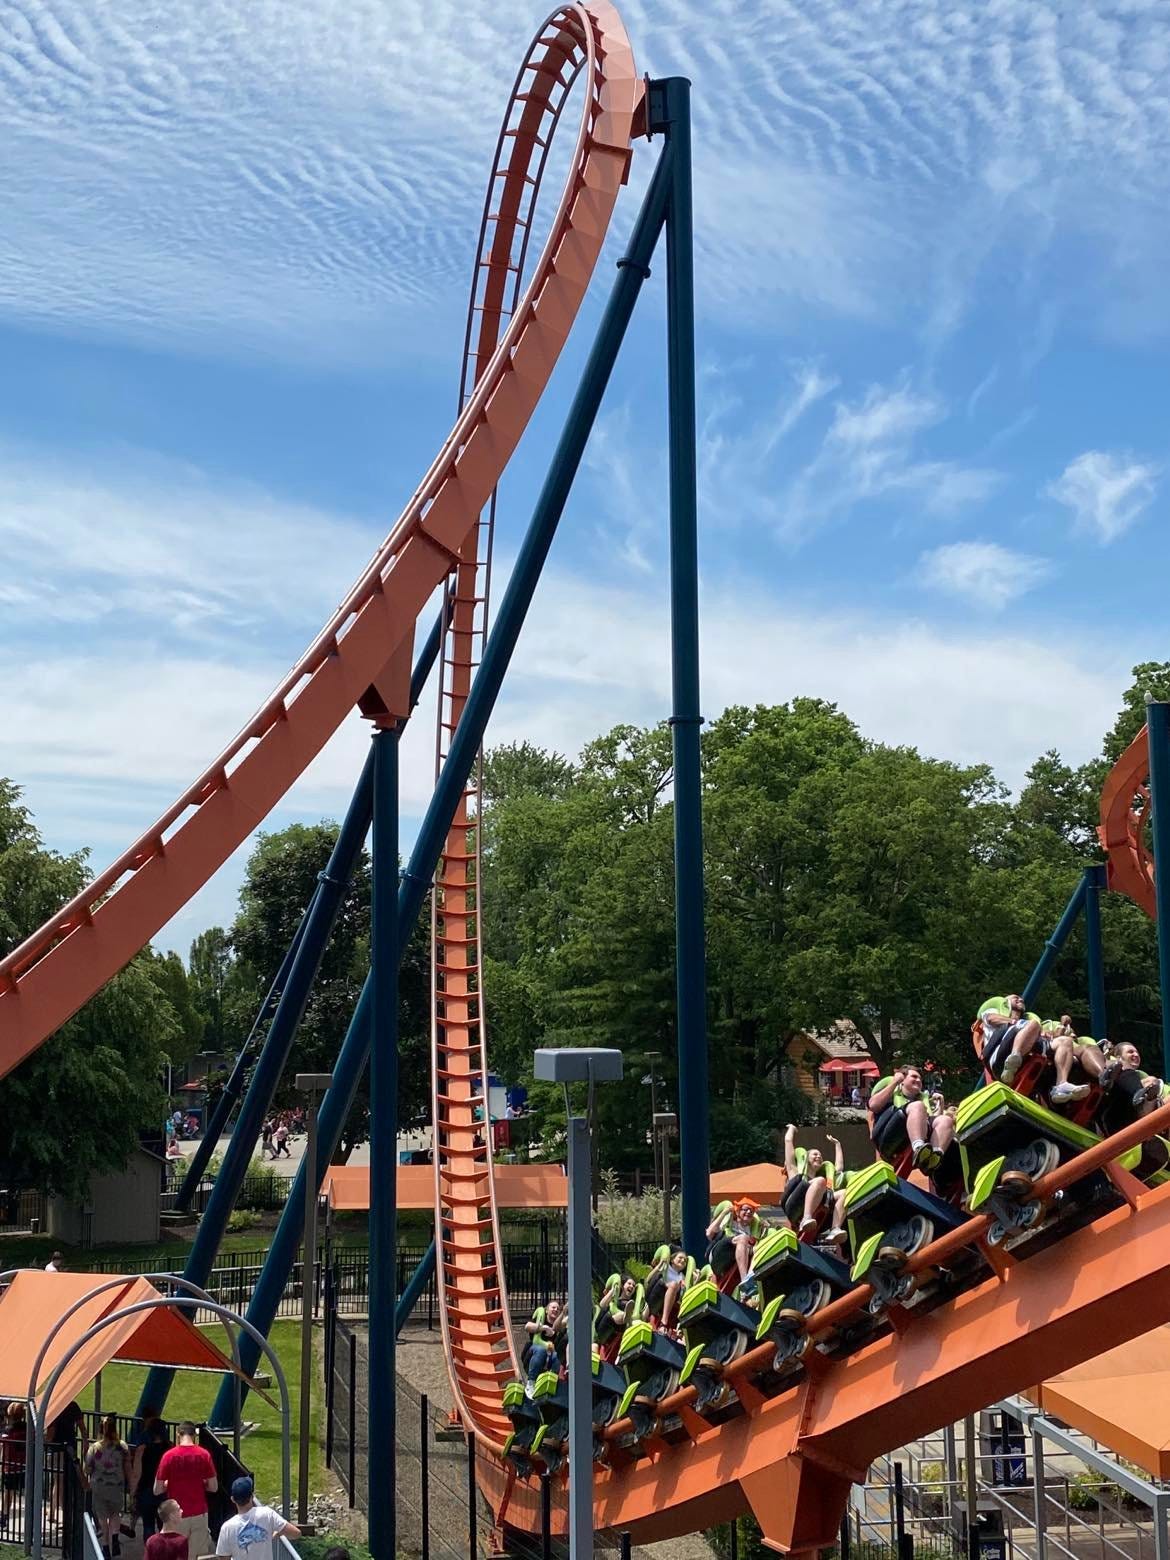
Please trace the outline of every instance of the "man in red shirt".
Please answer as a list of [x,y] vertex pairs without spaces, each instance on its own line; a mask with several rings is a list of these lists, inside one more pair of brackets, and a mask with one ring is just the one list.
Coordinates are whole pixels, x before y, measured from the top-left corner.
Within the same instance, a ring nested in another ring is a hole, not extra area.
[[164,1453],[159,1463],[153,1487],[155,1496],[166,1496],[178,1502],[183,1514],[177,1523],[177,1531],[188,1536],[190,1560],[212,1553],[206,1495],[218,1489],[215,1467],[209,1453],[197,1444],[196,1426],[189,1420],[178,1425],[178,1444]]

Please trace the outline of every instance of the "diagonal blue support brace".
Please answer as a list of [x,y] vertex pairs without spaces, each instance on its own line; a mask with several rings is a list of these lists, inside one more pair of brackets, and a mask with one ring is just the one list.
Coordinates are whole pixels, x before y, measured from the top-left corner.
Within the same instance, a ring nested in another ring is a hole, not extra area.
[[231,1074],[205,1128],[203,1137],[191,1161],[176,1199],[176,1208],[184,1211],[188,1208],[217,1144],[242,1093],[256,1039],[276,1009],[298,951],[318,889],[314,888],[313,894],[278,970],[258,1011],[249,1034],[238,1055]]
[[398,1299],[395,1312],[395,1335],[400,1334],[414,1307],[435,1272],[436,1264],[436,1245],[433,1237],[430,1245],[420,1260]]
[[[208,1123],[203,1138],[190,1164],[176,1200],[176,1205],[181,1211],[188,1208],[218,1141],[243,1091],[254,1045],[266,1022],[274,1013],[285,988],[321,885],[328,874],[328,870],[321,877],[237,1058],[233,1070]],[[439,613],[413,667],[410,691],[410,710],[416,706],[438,653],[443,617]]]
[[1063,948],[1085,904],[1086,882],[1083,875],[1069,900],[1058,924],[1051,936],[1047,939],[1044,950],[1021,994],[1026,1007],[1031,1007]]
[[[599,408],[664,221],[671,183],[671,147],[668,141],[651,178],[597,334],[506,589],[480,665],[401,882],[398,907],[399,957],[429,892],[437,860],[474,763]],[[368,1059],[370,1040],[370,981],[367,977],[333,1071],[333,1082],[323,1101],[318,1123],[322,1176],[338,1139]],[[295,1258],[304,1193],[302,1165],[275,1234],[246,1315],[261,1333],[268,1333]],[[213,1424],[230,1421],[234,1388],[225,1378],[213,1412]],[[245,1338],[240,1345],[245,1372],[257,1360]]]
[[1102,934],[1100,920],[1100,892],[1106,888],[1106,874],[1104,865],[1096,864],[1084,868],[1085,893],[1086,971],[1090,1010],[1090,1034],[1099,1040],[1107,1036],[1107,1021]]

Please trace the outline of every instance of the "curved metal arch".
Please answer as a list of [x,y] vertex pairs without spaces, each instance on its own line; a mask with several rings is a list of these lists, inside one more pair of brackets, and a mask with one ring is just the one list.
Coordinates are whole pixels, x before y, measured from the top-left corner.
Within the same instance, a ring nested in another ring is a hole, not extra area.
[[[111,1312],[94,1323],[66,1352],[50,1374],[43,1391],[43,1408],[34,1397],[30,1397],[30,1415],[33,1427],[33,1464],[31,1484],[32,1517],[31,1560],[42,1560],[44,1434],[48,1407],[57,1384],[66,1366],[85,1344],[115,1322],[135,1314],[167,1307],[211,1310],[226,1325],[232,1321],[253,1338],[271,1365],[280,1391],[282,1451],[282,1513],[286,1515],[291,1505],[291,1462],[290,1457],[291,1409],[286,1378],[278,1356],[266,1338],[242,1316],[200,1294],[157,1296]],[[115,1285],[105,1285],[91,1291],[87,1298]],[[50,1335],[54,1337],[64,1319],[63,1315]],[[234,1360],[238,1363],[238,1354],[233,1343]],[[75,1304],[65,1315],[72,1314],[77,1308]]]

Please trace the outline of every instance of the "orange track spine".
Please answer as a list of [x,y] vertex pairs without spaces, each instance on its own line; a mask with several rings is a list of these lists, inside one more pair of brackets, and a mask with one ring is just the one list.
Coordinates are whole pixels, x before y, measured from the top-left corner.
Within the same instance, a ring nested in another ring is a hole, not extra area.
[[[493,1178],[480,915],[480,787],[478,777],[462,796],[436,877],[432,908],[432,1111],[441,1324],[456,1408],[485,1443],[500,1448],[510,1428],[502,1407],[503,1386],[519,1372],[510,1327]],[[538,190],[552,136],[571,86],[583,74],[586,91],[582,136],[599,112],[607,76],[616,64],[623,79],[633,64],[614,12],[566,5],[540,29],[519,72],[500,135],[485,206],[471,295],[461,393],[464,397],[493,353],[498,333],[516,307]],[[486,637],[495,494],[487,512],[477,520],[448,579],[444,608],[435,769],[445,761],[452,734],[458,727]]]

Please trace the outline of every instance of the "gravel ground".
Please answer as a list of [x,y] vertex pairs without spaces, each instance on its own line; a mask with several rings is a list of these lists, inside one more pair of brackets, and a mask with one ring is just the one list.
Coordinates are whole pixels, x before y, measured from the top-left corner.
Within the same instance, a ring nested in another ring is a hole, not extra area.
[[[430,1333],[424,1326],[407,1327],[400,1336],[397,1363],[401,1375],[417,1392],[427,1394],[431,1404],[448,1412],[452,1402],[450,1385],[441,1344],[441,1335],[437,1325]],[[699,1533],[636,1548],[632,1553],[641,1560],[712,1560],[713,1551]]]

